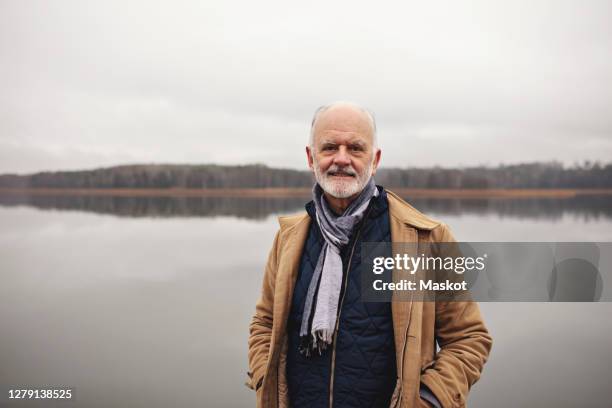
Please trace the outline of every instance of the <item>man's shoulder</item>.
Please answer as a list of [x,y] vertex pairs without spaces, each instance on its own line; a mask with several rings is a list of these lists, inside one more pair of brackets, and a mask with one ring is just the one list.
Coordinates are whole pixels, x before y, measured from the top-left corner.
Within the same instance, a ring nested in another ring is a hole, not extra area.
[[409,225],[418,229],[430,231],[430,240],[433,242],[454,242],[455,239],[448,225],[440,221],[434,219],[424,214],[406,202],[398,195],[392,191],[386,190],[388,200],[390,217],[403,224]]
[[278,221],[280,227],[277,232],[276,239],[276,244],[279,249],[284,247],[287,242],[302,242],[306,239],[310,225],[310,217],[306,211],[300,213],[291,215],[279,216]]
[[443,225],[443,223],[424,214],[415,208],[399,196],[398,194],[386,189],[387,198],[389,207],[389,215],[393,218],[417,228],[425,230],[433,230]]
[[308,221],[310,217],[306,211],[301,212],[296,214],[280,216],[279,215],[278,220],[280,227],[281,231],[285,231],[293,228],[300,224]]

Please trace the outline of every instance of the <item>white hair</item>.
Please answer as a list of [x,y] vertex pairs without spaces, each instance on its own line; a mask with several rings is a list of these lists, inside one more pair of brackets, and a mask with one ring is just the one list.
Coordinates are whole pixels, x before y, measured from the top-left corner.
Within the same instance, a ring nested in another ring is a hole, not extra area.
[[349,106],[361,111],[365,113],[369,119],[372,131],[373,143],[373,147],[375,151],[378,145],[377,142],[377,134],[376,121],[373,113],[367,109],[357,104],[350,102],[341,101],[337,101],[320,107],[315,111],[311,124],[310,135],[310,143],[311,148],[314,148],[314,131],[315,125],[320,115],[331,108],[339,106]]

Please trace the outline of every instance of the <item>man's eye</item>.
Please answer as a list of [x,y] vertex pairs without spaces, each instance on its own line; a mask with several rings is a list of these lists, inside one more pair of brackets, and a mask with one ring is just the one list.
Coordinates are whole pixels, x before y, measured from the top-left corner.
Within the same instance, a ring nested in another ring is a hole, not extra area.
[[350,148],[351,150],[356,151],[362,151],[365,149],[362,146],[358,145],[352,145]]
[[324,146],[322,150],[327,151],[336,149],[335,148],[335,146],[331,145],[328,145]]

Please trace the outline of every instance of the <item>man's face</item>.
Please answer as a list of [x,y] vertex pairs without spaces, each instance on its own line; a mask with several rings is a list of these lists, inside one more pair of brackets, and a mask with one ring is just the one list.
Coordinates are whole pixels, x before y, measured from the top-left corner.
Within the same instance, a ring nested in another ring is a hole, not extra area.
[[380,149],[373,149],[373,132],[369,118],[366,113],[352,107],[339,106],[331,108],[320,114],[314,129],[314,146],[306,148],[309,166],[313,170],[316,180],[326,193],[336,198],[349,198],[361,192],[370,178],[376,171],[380,158]]

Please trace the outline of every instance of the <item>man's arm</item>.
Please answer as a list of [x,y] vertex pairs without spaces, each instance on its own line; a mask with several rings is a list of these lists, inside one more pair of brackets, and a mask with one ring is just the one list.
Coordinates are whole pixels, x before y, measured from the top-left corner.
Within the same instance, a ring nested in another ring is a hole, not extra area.
[[[435,329],[436,337],[440,350],[436,355],[434,364],[421,375],[421,382],[433,393],[444,408],[464,405],[471,386],[478,380],[489,355],[492,345],[492,339],[483,321],[478,304],[474,302],[448,301],[450,302],[436,302],[436,316]],[[441,225],[434,234],[434,240],[438,242],[456,242],[446,225]]]
[[249,370],[248,374],[251,380],[245,384],[250,388],[256,390],[261,386],[268,358],[272,332],[273,316],[274,294],[275,281],[276,277],[278,250],[279,230],[276,234],[273,244],[268,256],[263,278],[261,294],[259,299],[256,304],[256,310],[249,327],[248,352],[249,366]]

